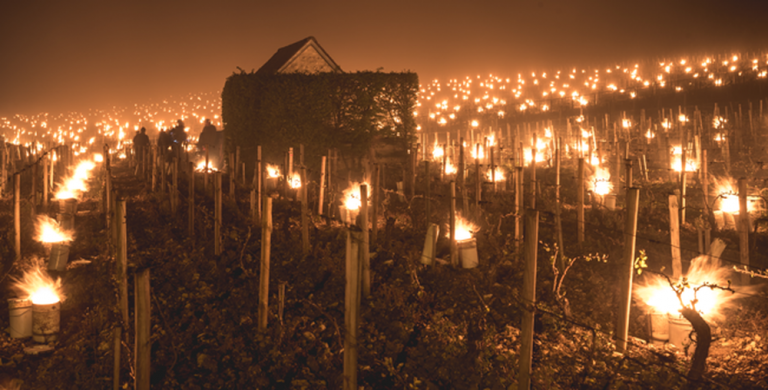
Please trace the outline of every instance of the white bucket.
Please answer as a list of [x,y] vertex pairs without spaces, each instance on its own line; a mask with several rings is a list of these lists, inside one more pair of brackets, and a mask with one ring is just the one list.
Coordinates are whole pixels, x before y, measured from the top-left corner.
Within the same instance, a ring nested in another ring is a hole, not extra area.
[[350,210],[346,208],[342,203],[339,207],[340,218],[342,222],[348,225],[352,225],[356,223],[356,218],[359,213],[359,209],[355,210]]
[[604,195],[604,205],[608,210],[613,211],[614,211],[616,207],[616,203],[617,195],[613,194],[606,194],[608,195]]
[[57,216],[57,221],[61,229],[66,230],[74,230],[74,218],[75,214],[63,213],[59,213]]
[[678,349],[683,350],[684,344],[691,343],[691,345],[688,350],[689,355],[695,351],[695,345],[690,340],[689,336],[693,329],[692,326],[688,320],[678,315],[672,315],[668,315],[669,331],[669,343],[675,345]]
[[32,309],[32,333],[34,342],[45,343],[56,341],[58,339],[58,335],[60,328],[60,302],[49,304],[33,304]]
[[10,334],[11,338],[27,338],[32,336],[32,301],[25,299],[19,299],[13,298],[8,300],[10,316]]
[[66,214],[70,214],[75,215],[77,211],[77,199],[71,198],[67,199],[59,199],[59,213]]
[[48,264],[48,270],[53,271],[64,271],[66,270],[69,254],[69,246],[64,244],[56,243],[52,245],[52,246]]
[[421,263],[427,265],[432,265],[435,260],[436,247],[436,243],[439,233],[439,226],[433,223],[430,223],[427,232],[425,240],[423,252],[421,258]]
[[476,240],[473,238],[457,242],[457,246],[459,254],[459,257],[462,267],[468,269],[477,267],[479,264],[477,250]]
[[651,331],[651,336],[653,340],[663,341],[667,341],[670,337],[669,330],[669,321],[667,315],[662,313],[658,313],[654,311],[649,311],[648,316],[650,317]]

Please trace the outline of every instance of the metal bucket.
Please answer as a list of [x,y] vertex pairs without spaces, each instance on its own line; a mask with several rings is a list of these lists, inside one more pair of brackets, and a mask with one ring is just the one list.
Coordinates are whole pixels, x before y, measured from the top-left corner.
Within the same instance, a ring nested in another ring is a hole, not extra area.
[[651,334],[652,339],[660,341],[666,341],[670,339],[669,330],[669,322],[668,318],[666,314],[656,312],[652,310],[647,314],[650,318]]
[[[683,350],[685,342],[690,342],[689,335],[692,332],[693,328],[688,320],[677,315],[668,315],[669,331],[669,343],[675,345],[678,349]],[[692,344],[688,349],[689,354],[694,352],[695,348],[695,344]]]
[[476,239],[472,238],[470,239],[457,242],[457,246],[459,254],[459,257],[462,267],[468,269],[477,267],[479,264],[478,258],[477,251]]
[[69,245],[56,243],[52,245],[52,246],[48,264],[48,270],[53,271],[64,271],[66,270],[69,254]]
[[423,252],[421,258],[421,263],[427,265],[431,265],[434,263],[436,250],[435,249],[438,236],[439,232],[439,226],[433,223],[430,223],[427,232],[425,240]]
[[74,230],[74,214],[64,213],[61,213],[57,214],[57,221],[61,229],[66,230]]
[[32,333],[34,342],[45,343],[56,341],[58,339],[58,335],[60,328],[60,302],[49,304],[33,304],[32,309]]
[[10,316],[10,334],[11,338],[27,338],[32,336],[32,302],[27,299],[21,299],[13,298],[8,300]]
[[59,199],[59,213],[75,215],[77,211],[77,199],[71,198],[67,199]]

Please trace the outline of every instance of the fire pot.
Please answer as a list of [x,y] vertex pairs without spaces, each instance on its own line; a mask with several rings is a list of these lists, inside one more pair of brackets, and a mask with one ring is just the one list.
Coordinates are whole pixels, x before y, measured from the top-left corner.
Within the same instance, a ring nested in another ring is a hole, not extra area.
[[32,309],[32,334],[34,342],[43,343],[57,341],[60,328],[60,302],[56,302],[51,304],[33,304]]
[[652,310],[647,314],[650,318],[651,332],[651,336],[653,340],[665,341],[669,340],[669,323],[668,316],[665,314],[656,312]]
[[[692,332],[693,328],[689,321],[679,315],[668,315],[669,331],[669,342],[681,350],[683,350],[685,342],[690,342],[689,335]],[[692,354],[695,349],[695,345],[692,344],[687,351]]]
[[27,338],[32,336],[32,302],[27,299],[21,299],[13,298],[8,300],[10,315],[10,334],[11,338]]
[[476,267],[479,265],[476,241],[475,237],[470,239],[457,242],[457,246],[459,254],[459,257],[462,267],[467,269]]
[[52,244],[52,246],[48,264],[48,269],[52,271],[64,271],[66,270],[69,254],[69,245],[58,243]]

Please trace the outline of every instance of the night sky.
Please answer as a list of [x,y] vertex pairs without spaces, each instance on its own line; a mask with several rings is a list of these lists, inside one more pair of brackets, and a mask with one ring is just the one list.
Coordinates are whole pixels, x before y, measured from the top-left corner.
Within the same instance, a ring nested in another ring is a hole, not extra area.
[[0,3],[0,115],[25,114],[130,105],[179,95],[221,90],[227,77],[239,66],[247,71],[259,68],[278,48],[313,35],[344,70],[416,71],[422,81],[492,73],[502,76],[563,66],[595,65],[669,55],[704,54],[766,48],[768,44],[768,0],[734,1],[699,0],[689,1],[558,0],[554,1],[317,1],[98,1],[4,1]]

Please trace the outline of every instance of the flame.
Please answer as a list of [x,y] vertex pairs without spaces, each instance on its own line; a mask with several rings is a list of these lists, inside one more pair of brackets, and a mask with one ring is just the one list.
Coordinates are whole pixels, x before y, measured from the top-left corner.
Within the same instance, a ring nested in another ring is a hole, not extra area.
[[432,156],[435,161],[441,161],[444,155],[444,149],[443,147],[436,144],[435,145],[432,152]]
[[488,181],[495,182],[504,181],[505,179],[504,173],[497,167],[493,172],[489,169],[486,173],[486,177]]
[[93,161],[97,163],[100,163],[104,161],[104,159],[103,155],[99,153],[95,153],[93,157]]
[[655,135],[650,129],[646,132],[645,137],[649,139],[653,139],[655,136]]
[[213,172],[217,171],[217,169],[211,166],[211,161],[209,160],[207,166],[205,161],[204,159],[200,161],[196,165],[195,169],[196,171],[201,172],[209,171]]
[[[682,150],[680,146],[673,146],[672,153],[673,155],[671,163],[671,168],[677,172],[681,172],[682,168]],[[694,172],[698,169],[698,165],[695,159],[686,158],[686,166],[685,168],[686,172]]]
[[[479,230],[477,226],[457,214],[456,219],[454,231],[455,241],[463,241],[471,239],[473,234]],[[449,236],[450,232],[447,233]]]
[[289,184],[290,188],[295,189],[300,188],[302,184],[300,174],[297,172],[293,172],[292,176],[289,180]]
[[593,180],[593,192],[599,195],[603,196],[608,194],[612,191],[613,187],[612,183],[610,181],[610,174],[608,170],[601,167],[597,167]]
[[42,215],[37,217],[36,230],[36,240],[45,243],[50,243],[67,242],[73,240],[73,232],[62,230],[57,222],[48,216]]
[[[716,190],[715,190],[720,198],[720,211],[738,214],[740,210],[739,194],[731,178],[714,178],[713,180]],[[747,196],[747,212],[754,212],[759,211],[757,203],[761,198],[758,196]]]
[[370,186],[367,182],[362,183],[352,182],[350,187],[343,191],[343,200],[345,208],[349,210],[359,210],[362,204],[361,200],[360,187],[362,185]]
[[279,168],[275,165],[269,164],[267,164],[266,168],[267,172],[267,176],[270,178],[276,178],[280,176],[280,172]]
[[448,160],[447,158],[444,173],[447,175],[457,174],[457,168],[450,160],[449,158]]
[[[718,319],[722,317],[722,310],[739,296],[728,291],[706,288],[700,288],[694,299],[693,287],[699,286],[706,282],[719,285],[724,287],[728,285],[728,281],[731,277],[731,269],[722,265],[719,258],[725,247],[724,242],[718,239],[712,243],[710,255],[699,256],[692,260],[688,271],[685,276],[690,286],[684,289],[681,297],[684,304],[689,307],[695,304],[696,310],[700,312],[705,320]],[[676,314],[682,309],[680,301],[665,278],[652,274],[646,274],[644,281],[634,284],[633,291],[634,295],[657,312],[661,313]],[[740,287],[740,292],[751,289],[747,287]]]
[[21,279],[17,279],[14,285],[22,294],[23,299],[27,299],[31,300],[33,304],[40,305],[52,304],[60,301],[63,297],[61,290],[61,279],[57,278],[55,282],[42,268],[39,264],[34,266],[29,270],[24,273]]
[[479,157],[478,154],[478,150],[477,146],[473,147],[471,150],[471,157],[475,159],[481,159],[485,158],[485,155],[484,148],[481,144],[479,147]]
[[64,180],[64,183],[59,185],[59,189],[55,195],[55,199],[69,199],[78,197],[83,192],[89,191],[85,180],[87,180],[91,170],[95,167],[95,163],[91,161],[81,161],[75,169],[72,175],[68,178]]

